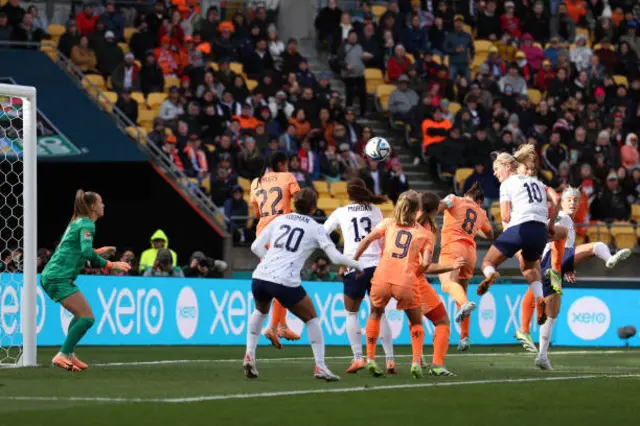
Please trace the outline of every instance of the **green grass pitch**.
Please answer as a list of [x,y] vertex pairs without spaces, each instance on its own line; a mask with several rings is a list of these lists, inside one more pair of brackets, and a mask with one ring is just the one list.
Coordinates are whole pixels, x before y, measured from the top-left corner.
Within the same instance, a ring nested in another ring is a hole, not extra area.
[[534,367],[534,356],[526,353],[519,347],[474,347],[468,355],[451,351],[446,364],[458,376],[450,378],[428,377],[415,381],[409,374],[409,347],[396,347],[399,376],[374,379],[365,370],[356,375],[342,374],[350,361],[350,350],[345,347],[327,347],[327,365],[343,377],[340,383],[319,382],[312,377],[313,364],[310,347],[288,347],[280,351],[267,347],[258,347],[259,380],[250,381],[244,378],[241,363],[243,347],[80,347],[79,356],[91,365],[86,372],[70,373],[46,365],[56,349],[39,348],[39,362],[47,366],[27,369],[0,369],[0,425],[22,426],[43,425],[49,426],[196,425],[294,425],[298,426],[463,424],[500,426],[505,425],[571,425],[633,424],[638,416],[638,395],[640,391],[640,350],[628,349],[593,350],[554,348],[549,356],[556,370],[544,373]]

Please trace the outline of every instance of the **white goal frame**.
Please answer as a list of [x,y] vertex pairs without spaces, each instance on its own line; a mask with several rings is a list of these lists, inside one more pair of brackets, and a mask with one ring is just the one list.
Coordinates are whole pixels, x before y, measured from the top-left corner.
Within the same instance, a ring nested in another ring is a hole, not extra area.
[[37,366],[37,231],[37,114],[36,91],[34,87],[5,84],[0,84],[0,95],[22,98],[23,104],[22,110],[23,118],[22,158],[23,166],[23,218],[22,223],[24,232],[23,237],[23,287],[21,292],[20,309],[20,331],[22,335],[22,354],[15,366],[20,367]]

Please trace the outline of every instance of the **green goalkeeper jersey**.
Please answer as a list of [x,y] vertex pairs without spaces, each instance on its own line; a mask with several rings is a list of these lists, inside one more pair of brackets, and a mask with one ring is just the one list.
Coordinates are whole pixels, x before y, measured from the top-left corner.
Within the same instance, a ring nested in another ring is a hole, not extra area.
[[61,240],[53,255],[41,274],[43,280],[49,281],[72,281],[76,279],[84,267],[86,261],[90,261],[95,266],[104,267],[108,262],[93,250],[93,242],[95,230],[95,223],[89,218],[81,217],[71,222],[68,226]]

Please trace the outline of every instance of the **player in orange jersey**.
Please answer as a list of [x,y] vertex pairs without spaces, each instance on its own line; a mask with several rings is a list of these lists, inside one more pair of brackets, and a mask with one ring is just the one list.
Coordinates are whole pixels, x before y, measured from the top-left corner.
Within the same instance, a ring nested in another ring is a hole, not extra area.
[[[300,189],[296,179],[288,170],[288,156],[283,152],[277,151],[271,153],[261,176],[253,180],[250,191],[251,195],[251,202],[259,219],[256,234],[260,235],[261,231],[272,221],[279,216],[291,213],[291,199]],[[270,340],[273,346],[279,349],[283,346],[280,341],[281,337],[288,340],[299,340],[301,337],[288,328],[286,321],[287,310],[278,301],[274,299],[272,311],[271,325],[264,335]]]
[[493,231],[486,213],[481,206],[484,200],[484,194],[481,186],[476,182],[461,198],[451,194],[440,202],[439,211],[444,211],[444,218],[439,263],[452,263],[461,256],[466,260],[466,264],[463,268],[438,275],[443,290],[454,298],[458,311],[454,320],[461,325],[460,341],[458,347],[458,351],[467,351],[470,347],[469,333],[470,317],[471,312],[476,308],[476,303],[468,301],[467,288],[470,280],[473,276],[476,263],[476,247],[475,238],[476,234],[488,239],[493,239]]
[[[450,329],[450,321],[444,305],[440,297],[423,274],[418,275],[417,282],[420,291],[422,313],[435,327],[433,342],[433,358],[431,366],[428,370],[428,374],[435,376],[455,376],[443,365],[449,347]],[[421,197],[421,213],[418,221],[428,232],[430,240],[429,245],[431,249],[428,255],[431,259],[435,245],[437,227],[434,218],[439,213],[440,199],[434,192],[424,192]],[[464,257],[451,255],[451,264],[430,264],[426,270],[427,274],[437,274],[454,273],[467,266],[467,262]],[[427,369],[426,363],[422,362],[423,369]]]
[[371,243],[384,237],[384,249],[380,260],[372,279],[372,285],[370,293],[371,313],[366,325],[367,357],[367,369],[376,377],[382,376],[383,372],[375,361],[377,341],[380,333],[380,319],[392,297],[397,301],[397,310],[404,310],[409,318],[413,357],[410,373],[416,378],[422,377],[421,365],[424,339],[424,331],[422,323],[422,312],[416,276],[424,273],[431,259],[429,254],[433,249],[430,243],[431,239],[426,229],[418,224],[416,220],[420,207],[420,198],[418,193],[410,190],[401,195],[394,209],[393,218],[385,219],[378,225],[361,242],[353,258],[357,261]]

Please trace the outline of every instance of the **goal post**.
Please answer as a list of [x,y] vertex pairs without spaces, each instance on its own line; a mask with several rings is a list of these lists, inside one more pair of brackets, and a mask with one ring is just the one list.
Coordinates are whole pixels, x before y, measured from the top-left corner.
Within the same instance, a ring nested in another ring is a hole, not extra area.
[[[0,84],[0,98],[2,105],[0,112],[0,187],[2,194],[0,201],[0,247],[2,266],[0,286],[0,366],[33,366],[37,365],[37,208],[37,115],[36,88],[7,84]],[[9,318],[11,313],[15,313],[15,318]]]

